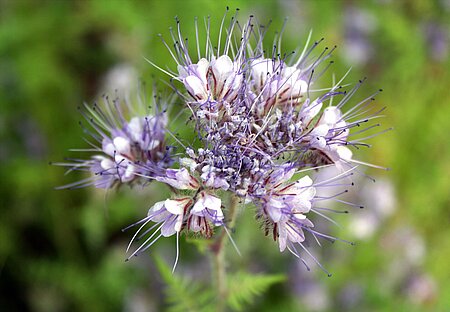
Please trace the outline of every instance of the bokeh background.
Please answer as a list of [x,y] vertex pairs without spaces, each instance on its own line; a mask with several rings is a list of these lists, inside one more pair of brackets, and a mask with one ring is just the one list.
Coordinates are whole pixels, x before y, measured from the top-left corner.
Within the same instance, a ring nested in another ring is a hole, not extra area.
[[[329,227],[328,232],[356,242],[356,247],[338,243],[314,251],[334,277],[329,278],[314,265],[310,273],[290,254],[279,254],[277,245],[262,234],[249,211],[243,211],[233,234],[244,257],[238,257],[229,245],[227,257],[230,270],[285,275],[286,280],[273,286],[251,304],[244,307],[245,311],[450,311],[450,95],[449,38],[450,4],[449,0],[297,1],[96,1],[1,1],[0,8],[0,311],[164,311],[167,307],[164,282],[155,266],[154,253],[173,263],[175,240],[161,241],[146,254],[124,263],[126,245],[134,232],[121,233],[121,229],[144,216],[151,204],[167,195],[165,189],[126,189],[108,193],[92,189],[56,191],[53,187],[79,180],[83,175],[73,174],[65,176],[63,168],[48,165],[49,161],[59,161],[72,154],[67,149],[84,146],[77,107],[85,101],[91,103],[104,93],[132,89],[140,79],[149,82],[168,78],[145,61],[146,57],[165,67],[176,68],[156,34],[169,36],[168,27],[175,25],[174,16],[179,16],[185,34],[193,36],[194,17],[210,14],[217,25],[227,5],[240,8],[241,20],[253,13],[261,23],[273,20],[269,36],[280,28],[285,17],[289,17],[283,44],[287,50],[302,47],[309,31],[313,29],[313,39],[324,37],[327,45],[338,45],[331,71],[340,77],[351,67],[348,83],[367,76],[368,82],[361,92],[361,97],[381,87],[385,90],[376,100],[388,108],[382,121],[384,129],[393,126],[394,130],[372,140],[374,147],[357,153],[360,159],[392,168],[389,172],[369,169],[365,172],[376,178],[376,184],[362,176],[353,199],[365,203],[366,209],[336,218],[343,228]],[[207,282],[210,268],[207,256],[190,242],[182,242],[182,259],[175,274]]]

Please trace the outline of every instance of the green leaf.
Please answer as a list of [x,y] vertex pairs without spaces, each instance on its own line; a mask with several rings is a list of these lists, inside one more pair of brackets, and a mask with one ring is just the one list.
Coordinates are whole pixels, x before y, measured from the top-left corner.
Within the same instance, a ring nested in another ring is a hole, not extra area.
[[203,254],[204,254],[207,252],[208,248],[211,244],[211,240],[198,237],[187,237],[185,241],[188,243],[195,245],[199,252]]
[[257,296],[261,295],[272,285],[284,281],[286,276],[282,275],[274,275],[252,274],[243,272],[239,272],[229,276],[228,281],[228,289],[229,291],[227,301],[229,307],[236,311],[240,311],[244,310],[245,306],[253,303]]
[[162,278],[166,284],[165,292],[166,300],[169,305],[167,312],[201,312],[213,311],[213,294],[210,289],[207,289],[197,282],[178,276],[171,271],[171,269],[160,257],[156,256],[155,259],[156,265]]

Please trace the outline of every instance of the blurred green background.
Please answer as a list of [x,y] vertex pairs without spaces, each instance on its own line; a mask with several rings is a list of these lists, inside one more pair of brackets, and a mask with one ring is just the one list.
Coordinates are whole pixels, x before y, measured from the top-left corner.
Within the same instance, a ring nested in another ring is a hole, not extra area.
[[[168,27],[175,25],[173,17],[177,15],[181,20],[184,34],[193,38],[194,16],[202,17],[209,14],[217,25],[227,5],[240,8],[241,20],[253,13],[262,24],[273,18],[269,36],[281,27],[284,17],[289,17],[283,45],[287,50],[302,47],[309,31],[313,29],[313,39],[324,37],[328,45],[337,44],[332,71],[339,77],[352,65],[349,83],[367,75],[368,84],[359,95],[363,96],[381,87],[385,90],[377,99],[380,104],[388,106],[383,123],[385,128],[393,126],[394,130],[372,140],[374,148],[357,153],[360,159],[394,168],[390,172],[367,170],[378,182],[374,184],[362,177],[357,199],[365,203],[368,209],[337,218],[343,229],[329,227],[329,232],[357,242],[355,247],[339,243],[316,250],[321,262],[334,274],[330,279],[313,264],[313,272],[308,272],[289,253],[279,254],[276,244],[264,237],[249,211],[243,212],[238,222],[234,235],[244,257],[238,257],[231,247],[228,251],[229,270],[285,274],[287,281],[274,285],[244,311],[450,311],[450,93],[449,40],[450,2],[421,0],[321,1],[14,1],[1,0],[0,6],[0,311],[164,311],[167,306],[164,299],[164,283],[154,264],[153,254],[158,254],[172,263],[174,256],[174,239],[162,240],[146,254],[125,264],[125,248],[134,231],[122,233],[121,229],[144,216],[148,208],[166,195],[159,189],[123,189],[116,193],[90,189],[55,191],[55,187],[84,177],[75,173],[65,177],[63,168],[48,165],[48,161],[58,161],[73,155],[67,149],[84,147],[77,108],[84,101],[91,103],[105,92],[127,88],[142,79],[148,82],[168,78],[147,64],[144,56],[165,67],[176,68],[156,34],[162,33],[169,38]],[[209,278],[209,260],[189,242],[182,242],[182,259],[176,273],[207,282]]]

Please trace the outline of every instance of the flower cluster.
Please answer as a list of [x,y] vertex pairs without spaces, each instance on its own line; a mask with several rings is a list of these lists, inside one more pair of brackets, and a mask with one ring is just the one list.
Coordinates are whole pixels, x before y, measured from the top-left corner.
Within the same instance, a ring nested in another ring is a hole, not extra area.
[[77,149],[72,151],[87,152],[91,154],[90,159],[71,159],[67,162],[54,164],[69,167],[69,171],[76,170],[88,171],[92,174],[89,178],[64,186],[60,188],[77,188],[92,185],[98,188],[111,188],[123,184],[144,184],[148,182],[150,177],[154,177],[165,174],[165,169],[171,166],[173,162],[170,147],[166,145],[166,129],[168,120],[163,108],[158,104],[154,114],[144,114],[140,116],[135,116],[127,120],[126,115],[132,114],[131,110],[123,112],[122,108],[131,106],[122,104],[119,99],[110,100],[107,96],[103,96],[103,105],[95,104],[91,107],[85,104],[85,110],[79,109],[90,127],[84,127],[83,123],[79,122],[90,137],[85,139],[91,147],[90,149]]
[[[265,33],[252,16],[242,25],[234,15],[225,30],[225,17],[221,24],[217,46],[213,46],[208,20],[206,32],[205,51],[200,50],[199,32],[196,24],[196,59],[189,53],[188,42],[181,33],[179,22],[177,32],[172,32],[173,46],[163,41],[177,65],[176,71],[166,71],[152,63],[172,78],[174,90],[180,95],[198,139],[195,143],[181,143],[182,154],[170,154],[171,148],[166,148],[167,116],[161,112],[152,116],[134,117],[127,123],[120,112],[89,110],[96,118],[87,120],[100,136],[95,136],[102,146],[90,160],[68,165],[78,168],[87,168],[98,177],[93,183],[98,187],[108,187],[119,184],[156,180],[169,186],[173,191],[173,197],[152,205],[146,217],[133,225],[141,225],[129,245],[138,238],[148,237],[130,256],[137,255],[152,245],[161,237],[176,235],[178,241],[179,233],[198,233],[206,238],[212,237],[215,226],[227,232],[227,208],[222,206],[221,196],[227,193],[255,206],[256,214],[267,234],[271,233],[281,252],[287,249],[302,260],[298,246],[312,257],[304,245],[305,235],[332,240],[337,238],[316,231],[310,216],[311,211],[327,218],[315,204],[322,199],[317,193],[317,187],[336,185],[352,185],[347,181],[358,164],[370,165],[354,159],[351,147],[367,146],[363,138],[351,139],[351,135],[361,133],[377,125],[360,127],[380,115],[372,106],[373,97],[380,91],[343,110],[364,81],[347,90],[341,85],[345,77],[327,89],[318,89],[318,80],[333,62],[329,60],[335,48],[315,52],[322,39],[310,45],[311,33],[302,52],[287,55],[280,52],[281,35],[273,41],[279,43],[267,51],[263,44]],[[341,172],[336,177],[323,181],[317,181],[304,173],[335,165]],[[349,134],[354,127],[361,128],[358,132]],[[76,185],[86,185],[88,180]]]
[[[162,236],[167,237],[177,234],[177,240],[181,231],[185,229],[194,233],[199,233],[206,238],[210,238],[213,233],[212,226],[222,226],[224,218],[221,199],[212,192],[201,187],[199,181],[194,177],[184,168],[180,169],[167,169],[166,176],[157,178],[158,181],[163,182],[178,190],[187,190],[194,193],[190,196],[177,197],[156,203],[149,209],[147,217],[136,224],[143,223],[134,236],[129,245],[129,247],[143,228],[151,221],[155,224],[144,232],[144,235],[156,228],[150,237],[138,248],[134,251],[128,259],[137,255],[148,248]],[[139,238],[144,237],[141,234]],[[159,231],[160,235],[156,236]]]

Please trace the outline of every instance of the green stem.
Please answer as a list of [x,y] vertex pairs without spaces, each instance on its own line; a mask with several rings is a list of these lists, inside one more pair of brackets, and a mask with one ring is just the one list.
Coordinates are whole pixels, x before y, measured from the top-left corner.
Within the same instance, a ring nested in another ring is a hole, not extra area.
[[[214,265],[214,276],[216,285],[217,295],[217,302],[216,311],[221,312],[225,311],[226,304],[226,300],[228,295],[228,290],[226,276],[225,248],[228,237],[225,230],[222,230],[221,234],[219,235],[214,243],[211,247]],[[228,227],[232,228],[235,222],[237,210],[238,199],[235,195],[231,195],[228,213],[229,222]]]
[[214,261],[215,277],[217,295],[216,302],[216,312],[223,312],[225,307],[227,294],[226,276],[225,259],[223,250],[222,248],[213,254]]

